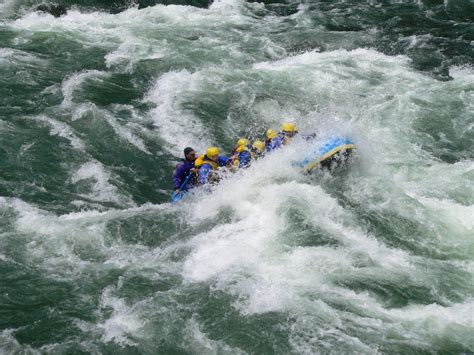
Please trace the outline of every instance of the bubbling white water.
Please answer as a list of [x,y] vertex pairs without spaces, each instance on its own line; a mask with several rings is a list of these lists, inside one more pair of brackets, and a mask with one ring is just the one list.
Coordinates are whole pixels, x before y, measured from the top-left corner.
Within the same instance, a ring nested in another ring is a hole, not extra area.
[[[133,346],[153,335],[151,317],[162,317],[171,323],[179,294],[199,285],[232,296],[232,307],[244,318],[273,312],[287,316],[286,327],[292,352],[313,354],[324,348],[375,354],[379,343],[397,341],[429,351],[439,339],[449,338],[472,350],[472,287],[465,286],[468,276],[458,276],[456,297],[446,295],[448,268],[462,275],[473,275],[472,251],[473,202],[472,160],[462,159],[452,164],[440,159],[423,145],[415,122],[441,99],[460,104],[461,114],[452,118],[449,109],[439,108],[459,133],[472,131],[473,77],[471,68],[452,68],[452,82],[440,82],[411,68],[407,56],[390,57],[370,49],[315,51],[290,56],[261,29],[255,34],[267,59],[251,62],[242,47],[225,41],[227,35],[243,36],[248,45],[253,37],[241,28],[257,25],[243,1],[214,2],[210,9],[160,5],[142,10],[134,8],[117,15],[71,11],[57,20],[45,14],[29,14],[8,25],[29,40],[29,34],[46,31],[57,32],[87,47],[105,48],[104,65],[110,72],[133,74],[142,61],[167,61],[190,53],[204,56],[189,68],[159,73],[142,101],[153,106],[146,116],[136,118],[135,124],[152,122],[165,145],[164,150],[179,155],[188,144],[201,151],[221,140],[233,141],[242,134],[243,120],[255,120],[257,128],[277,128],[283,120],[295,121],[302,133],[316,132],[319,143],[333,135],[348,136],[355,141],[360,159],[345,176],[323,174],[311,180],[291,164],[305,154],[306,145],[297,139],[291,144],[227,178],[209,192],[203,188],[177,205],[165,204],[136,207],[131,196],[116,186],[112,172],[94,158],[72,168],[69,181],[76,186],[86,183],[89,190],[81,196],[101,204],[116,203],[121,209],[56,215],[14,198],[0,198],[2,212],[14,214],[13,232],[22,236],[28,260],[24,260],[54,279],[78,282],[89,272],[119,271],[139,274],[155,285],[168,273],[178,279],[169,291],[160,291],[131,299],[121,295],[123,279],[101,289],[96,322],[76,321],[77,328],[102,343]],[[62,81],[63,110],[70,110],[72,122],[91,112],[101,115],[119,137],[144,153],[151,153],[133,127],[121,124],[110,112],[80,100],[77,94],[87,80],[107,80],[111,73],[94,69],[71,74]],[[140,228],[131,237],[111,232],[110,222],[149,217],[170,219],[179,232],[170,232],[163,242],[150,246],[140,243]],[[209,94],[209,101],[222,92],[229,92],[232,104],[246,114],[231,113],[214,127],[185,105]],[[240,352],[219,340],[210,339],[197,316],[189,318],[182,329],[185,344],[203,351]],[[396,289],[405,285],[426,291],[430,301],[394,306],[371,288],[350,286],[358,282]],[[50,133],[67,139],[73,148],[84,151],[85,144],[69,125],[46,115],[33,118],[52,127]],[[368,217],[379,218],[399,234],[399,244],[384,235]],[[9,63],[15,56],[24,61],[37,60],[22,53],[1,50],[0,55]],[[20,345],[7,329],[0,336],[15,349]],[[302,7],[293,17],[301,27],[309,24]],[[268,29],[277,28],[285,19],[266,18]],[[404,223],[416,225],[415,231],[405,232]],[[329,183],[345,179],[336,190]],[[0,254],[0,260],[12,261],[8,255]],[[198,35],[190,34],[190,28],[197,29]]]

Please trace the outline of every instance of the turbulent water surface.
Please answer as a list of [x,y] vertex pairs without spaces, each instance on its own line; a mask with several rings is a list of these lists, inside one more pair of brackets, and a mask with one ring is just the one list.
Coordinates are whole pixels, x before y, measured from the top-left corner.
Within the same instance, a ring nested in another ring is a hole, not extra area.
[[[474,25],[473,0],[258,2],[240,0],[156,2],[69,0],[54,4],[62,9],[53,16],[46,11],[53,5],[31,0],[2,0],[0,11],[0,353],[201,353],[205,354],[336,353],[474,353]],[[199,192],[179,204],[169,204],[171,171],[187,145],[201,151],[213,143],[228,153],[237,137],[256,137],[267,128],[277,128],[283,120],[294,120],[302,132],[316,132],[319,140],[334,134],[349,135],[359,149],[351,168],[334,175],[303,176],[290,164],[306,147],[298,141],[225,180],[210,193]]]

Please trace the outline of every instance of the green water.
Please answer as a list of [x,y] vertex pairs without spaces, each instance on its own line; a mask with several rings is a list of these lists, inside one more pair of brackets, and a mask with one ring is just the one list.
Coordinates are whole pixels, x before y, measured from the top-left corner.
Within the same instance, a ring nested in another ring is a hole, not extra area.
[[[58,18],[36,11],[39,1],[8,0],[0,4],[0,353],[131,353],[195,354],[434,353],[465,354],[474,352],[474,148],[473,1],[386,1],[246,2],[234,0],[215,2],[140,2],[62,1],[66,14]],[[349,168],[335,175],[302,176],[290,163],[302,156],[306,146],[300,140],[223,181],[212,193],[198,192],[180,204],[169,204],[172,171],[187,145],[201,152],[211,144],[229,153],[236,139],[245,135],[253,139],[287,119],[294,121],[302,132],[316,132],[320,142],[332,135],[348,135],[359,149]]]

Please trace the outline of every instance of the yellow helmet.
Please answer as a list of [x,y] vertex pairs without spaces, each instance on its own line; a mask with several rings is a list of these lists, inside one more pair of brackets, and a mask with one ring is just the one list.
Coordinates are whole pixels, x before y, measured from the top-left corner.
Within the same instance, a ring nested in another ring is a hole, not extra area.
[[265,134],[265,135],[267,139],[271,139],[277,137],[277,132],[271,129],[268,129]]
[[237,142],[237,147],[243,146],[247,146],[248,144],[248,140],[244,138],[240,138]]
[[286,122],[281,125],[281,131],[286,132],[295,132],[296,130],[296,128],[294,124],[289,122]]
[[208,147],[206,150],[206,154],[204,154],[208,157],[214,156],[219,154],[219,149],[216,147]]
[[265,147],[265,143],[259,140],[257,140],[252,144],[252,148],[255,150],[260,152],[264,151]]

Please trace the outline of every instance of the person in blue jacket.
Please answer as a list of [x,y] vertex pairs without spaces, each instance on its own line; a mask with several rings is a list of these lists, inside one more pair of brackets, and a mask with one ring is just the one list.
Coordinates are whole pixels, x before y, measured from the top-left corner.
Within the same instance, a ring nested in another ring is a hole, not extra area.
[[[194,163],[196,159],[196,152],[190,147],[186,147],[184,150],[185,159],[182,159],[180,163],[177,164],[174,170],[172,179],[173,181],[173,187],[175,192],[179,192],[180,188],[186,179],[189,175],[194,173]],[[182,190],[186,190],[195,184],[195,179],[191,176],[185,186],[181,188]]]
[[250,166],[251,160],[251,154],[249,148],[249,144],[248,140],[244,138],[240,138],[237,142],[237,146],[233,149],[231,158],[233,166],[240,168],[244,168]]
[[284,143],[284,136],[280,135],[275,131],[271,129],[268,129],[265,134],[266,139],[265,142],[265,148],[266,152],[270,152],[281,147]]
[[197,171],[197,181],[199,185],[203,185],[209,182],[217,182],[220,178],[215,174],[211,173],[221,167],[227,166],[229,162],[229,157],[219,156],[219,149],[216,147],[208,147],[206,151],[205,155],[198,157],[195,162],[195,166],[198,170]]
[[281,147],[282,146],[287,144],[298,132],[295,125],[289,122],[286,122],[281,125],[281,131],[277,133],[273,130],[269,129],[266,132],[266,151],[269,152]]

